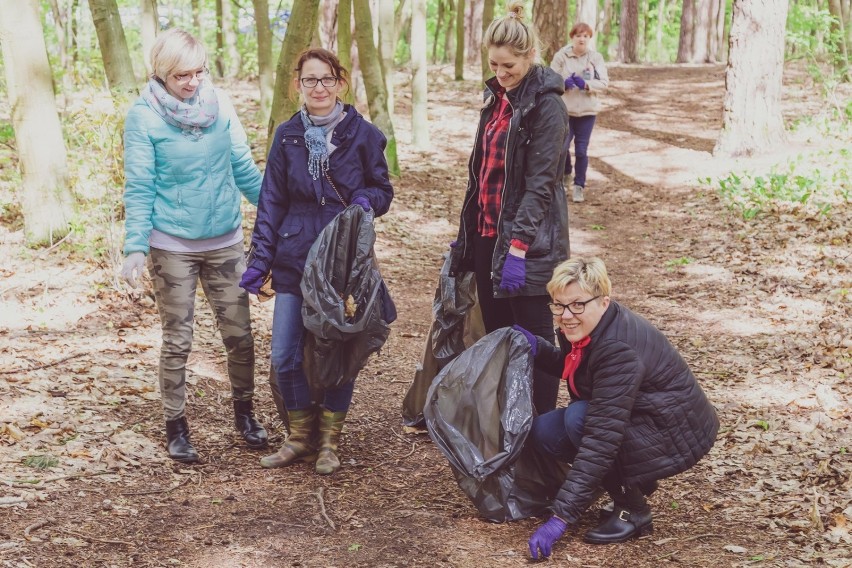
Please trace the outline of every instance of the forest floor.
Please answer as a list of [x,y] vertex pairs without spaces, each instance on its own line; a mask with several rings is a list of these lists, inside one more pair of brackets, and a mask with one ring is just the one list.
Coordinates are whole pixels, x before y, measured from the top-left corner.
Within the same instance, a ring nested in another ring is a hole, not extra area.
[[[541,519],[495,524],[484,521],[457,486],[447,461],[426,435],[403,431],[400,410],[430,327],[432,298],[443,251],[454,236],[477,115],[480,83],[451,80],[451,69],[433,69],[430,76],[431,152],[416,152],[410,147],[409,102],[400,85],[396,103],[402,174],[390,213],[377,222],[377,256],[400,313],[387,344],[360,375],[341,446],[343,466],[333,477],[318,477],[308,465],[265,471],[235,435],[222,347],[205,301],[198,302],[194,348],[189,364],[188,421],[204,463],[182,467],[166,458],[161,408],[156,385],[160,325],[150,292],[135,295],[116,285],[116,265],[70,240],[48,251],[23,249],[20,222],[0,226],[0,567],[149,566],[222,567],[311,566],[520,566],[528,564],[527,540]],[[740,161],[713,159],[711,152],[720,127],[724,76],[723,66],[612,66],[612,87],[592,137],[587,202],[569,205],[572,254],[602,256],[607,263],[617,299],[659,326],[684,355],[718,410],[722,425],[714,450],[692,470],[664,481],[652,498],[654,535],[618,546],[585,545],[581,535],[596,522],[591,511],[555,545],[552,565],[601,567],[852,566],[852,381],[850,377],[850,211],[845,202],[824,216],[799,209],[771,212],[747,222],[698,179],[789,163],[808,153],[831,151],[826,137],[804,125],[783,149],[766,157]],[[258,357],[258,410],[277,447],[283,433],[266,382],[272,303],[252,305]],[[795,70],[785,75],[785,117],[790,120],[821,112],[808,76]],[[242,83],[230,89],[244,110],[253,86]]]

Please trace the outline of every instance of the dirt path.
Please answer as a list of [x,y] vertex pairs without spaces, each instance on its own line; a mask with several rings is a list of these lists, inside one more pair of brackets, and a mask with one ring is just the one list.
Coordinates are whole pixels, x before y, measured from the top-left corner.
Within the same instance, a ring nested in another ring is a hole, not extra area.
[[[258,467],[258,454],[243,449],[232,430],[223,355],[206,306],[198,310],[194,353],[190,362],[189,422],[205,464],[181,468],[163,457],[160,402],[154,389],[159,326],[150,297],[127,298],[102,285],[110,267],[82,260],[72,247],[29,257],[31,270],[4,268],[0,290],[5,307],[0,358],[0,566],[518,566],[527,564],[526,542],[538,519],[499,525],[482,521],[455,483],[445,459],[425,435],[403,434],[399,412],[430,323],[431,300],[441,252],[453,235],[465,181],[464,170],[476,116],[476,82],[454,83],[436,71],[431,78],[434,152],[419,154],[403,143],[400,156],[405,169],[391,213],[378,222],[380,262],[401,314],[387,345],[360,376],[342,447],[344,467],[332,478],[317,477],[306,464],[269,472]],[[617,298],[661,327],[690,362],[718,409],[724,426],[712,454],[690,472],[664,482],[652,498],[656,533],[639,541],[604,548],[583,544],[581,535],[594,521],[589,515],[555,547],[556,566],[759,566],[852,565],[852,505],[849,358],[838,345],[848,336],[849,302],[834,292],[848,285],[849,215],[748,225],[731,214],[697,178],[716,175],[733,165],[709,157],[720,120],[723,68],[705,67],[612,68],[613,90],[592,137],[588,201],[569,205],[572,254],[598,254],[608,262]],[[271,305],[254,306],[260,361],[267,358]],[[0,267],[21,264],[19,234],[4,231],[0,245]],[[259,404],[265,424],[278,425],[267,387],[259,387]],[[408,141],[406,98],[399,97],[399,139]],[[33,456],[53,455],[57,462],[45,470],[32,469]]]

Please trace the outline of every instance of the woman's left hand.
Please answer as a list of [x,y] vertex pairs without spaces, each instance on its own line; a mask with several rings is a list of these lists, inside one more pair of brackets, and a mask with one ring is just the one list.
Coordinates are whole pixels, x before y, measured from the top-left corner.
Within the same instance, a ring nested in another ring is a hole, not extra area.
[[555,515],[538,528],[529,540],[529,546],[531,557],[535,560],[539,560],[539,550],[541,553],[541,558],[545,558],[551,555],[553,544],[563,535],[567,528],[567,523]]
[[512,248],[509,249],[503,268],[502,281],[501,279],[500,288],[511,293],[517,292],[526,284],[526,278],[525,257],[515,255]]

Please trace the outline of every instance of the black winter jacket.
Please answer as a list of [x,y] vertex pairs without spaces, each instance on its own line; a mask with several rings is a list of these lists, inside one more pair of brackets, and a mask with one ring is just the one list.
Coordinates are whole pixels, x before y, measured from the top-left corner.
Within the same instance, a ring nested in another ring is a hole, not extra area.
[[[564,90],[563,78],[551,69],[536,65],[532,67],[519,86],[508,92],[508,101],[513,109],[506,149],[506,180],[501,195],[501,210],[498,222],[498,238],[492,263],[492,279],[494,283],[493,297],[543,295],[556,265],[568,258],[569,252],[567,205],[562,184],[564,161],[562,150],[567,131],[568,115],[561,97]],[[482,110],[474,148],[469,159],[469,179],[463,206],[457,244],[452,251],[450,275],[473,270],[473,238],[477,232],[479,183],[478,179],[482,158],[484,126],[492,114],[498,85],[495,77],[486,82],[486,101]],[[526,254],[526,285],[515,295],[499,289],[505,259],[513,238],[530,246]]]
[[[630,486],[671,476],[684,471],[696,464],[713,446],[719,427],[717,415],[686,363],[661,332],[643,318],[613,301],[591,334],[591,341],[583,351],[580,366],[575,373],[575,385],[581,399],[589,402],[581,445],[569,473],[552,506],[553,512],[570,524],[575,523],[592,502],[594,492],[610,469],[616,468],[624,484]],[[536,367],[561,376],[566,354],[572,349],[559,332],[560,349],[539,338]],[[572,399],[579,398],[571,392]]]

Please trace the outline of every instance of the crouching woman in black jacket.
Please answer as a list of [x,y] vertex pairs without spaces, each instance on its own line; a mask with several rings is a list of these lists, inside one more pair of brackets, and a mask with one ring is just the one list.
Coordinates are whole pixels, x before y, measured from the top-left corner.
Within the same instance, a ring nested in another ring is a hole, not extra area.
[[573,464],[551,507],[554,515],[535,532],[529,542],[531,557],[549,556],[554,542],[573,524],[592,503],[600,486],[613,498],[614,510],[599,526],[585,533],[586,542],[601,544],[622,542],[652,532],[652,515],[645,497],[657,487],[657,480],[683,472],[697,463],[713,446],[719,427],[718,416],[684,360],[659,330],[627,308],[610,299],[611,286],[604,263],[599,258],[575,258],[559,264],[546,288],[553,300],[549,305],[559,332],[559,348],[522,330],[530,341],[537,368],[560,375],[568,384],[571,404],[534,418],[530,440],[544,456]]

